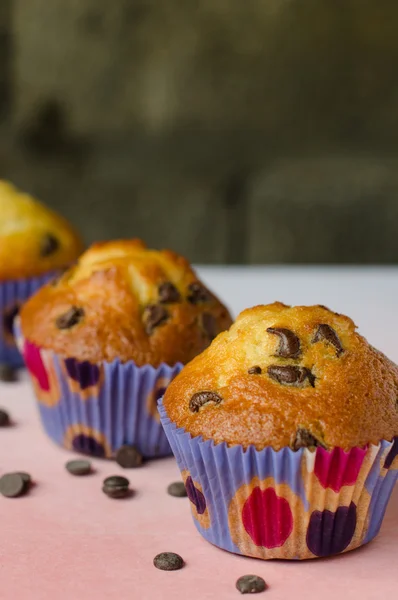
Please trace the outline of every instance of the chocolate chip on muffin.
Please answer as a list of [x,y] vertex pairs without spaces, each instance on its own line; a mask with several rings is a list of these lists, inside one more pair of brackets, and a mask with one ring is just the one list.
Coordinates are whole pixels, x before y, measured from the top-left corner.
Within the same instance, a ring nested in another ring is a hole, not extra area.
[[337,358],[345,351],[338,336],[336,332],[330,325],[326,324],[320,324],[317,329],[312,341],[316,343],[320,341],[324,341],[335,347]]
[[262,372],[262,370],[260,366],[256,365],[248,369],[248,374],[261,374]]
[[60,247],[60,243],[57,237],[50,233],[46,233],[48,234],[43,235],[40,241],[40,257],[44,258],[48,257],[55,253]]
[[159,302],[165,304],[175,303],[180,301],[181,297],[180,293],[176,287],[172,282],[167,281],[160,284],[158,290],[159,298]]
[[299,338],[290,330],[286,328],[270,327],[267,328],[267,332],[278,336],[279,338],[279,345],[275,354],[275,356],[286,358],[296,358],[300,356],[301,351],[301,347]]
[[191,412],[198,412],[201,407],[210,402],[217,404],[221,403],[222,399],[220,395],[215,392],[209,391],[202,391],[194,394],[190,400],[189,405]]
[[318,439],[308,430],[304,428],[299,428],[293,438],[291,445],[292,448],[295,452],[301,448],[314,448],[319,446],[325,448],[327,447],[322,441]]
[[169,314],[167,310],[162,306],[157,304],[153,304],[147,306],[144,310],[143,316],[143,320],[147,334],[151,336],[155,329],[166,322],[169,318]]
[[311,370],[305,367],[300,367],[292,365],[288,365],[284,366],[280,365],[271,365],[267,368],[267,372],[270,378],[278,382],[279,384],[296,386],[302,384],[307,381],[313,388],[315,385],[315,377],[312,373]]
[[212,340],[216,337],[217,333],[217,322],[214,316],[210,313],[205,312],[200,315],[198,319],[201,327],[204,332],[209,339]]
[[210,293],[204,285],[199,282],[192,282],[188,287],[188,294],[187,298],[190,303],[194,304],[198,304],[208,302],[213,298]]
[[61,330],[70,329],[81,322],[85,315],[84,310],[81,308],[74,306],[72,306],[67,312],[59,316],[56,320],[56,324],[57,328]]

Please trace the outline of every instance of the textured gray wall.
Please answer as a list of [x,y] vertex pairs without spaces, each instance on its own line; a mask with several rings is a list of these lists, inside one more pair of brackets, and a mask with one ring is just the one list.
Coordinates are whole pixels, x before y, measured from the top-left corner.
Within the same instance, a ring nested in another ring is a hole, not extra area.
[[398,2],[392,0],[166,0],[0,0],[0,175],[31,191],[75,221],[89,240],[119,236],[141,236],[153,245],[174,247],[197,262],[395,262],[398,258],[397,214],[398,180]]

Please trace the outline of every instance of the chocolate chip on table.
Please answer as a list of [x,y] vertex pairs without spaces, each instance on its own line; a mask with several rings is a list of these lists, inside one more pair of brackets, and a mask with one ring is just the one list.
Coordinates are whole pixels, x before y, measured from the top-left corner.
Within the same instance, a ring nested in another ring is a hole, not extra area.
[[15,498],[22,495],[26,491],[27,487],[23,478],[20,473],[10,473],[3,475],[0,479],[0,494],[8,498]]
[[71,328],[79,323],[84,317],[84,312],[83,308],[75,307],[77,306],[72,306],[67,312],[59,316],[56,320],[56,325],[58,329],[62,330]]
[[320,341],[325,341],[330,344],[335,348],[337,357],[338,357],[345,351],[338,336],[336,332],[332,327],[327,324],[320,324],[313,338],[312,342],[316,343]]
[[314,448],[319,446],[325,448],[326,448],[325,444],[314,436],[311,432],[304,428],[299,428],[296,433],[291,445],[292,448],[295,452],[301,448]]
[[188,285],[188,294],[187,299],[190,303],[195,304],[203,303],[205,302],[209,302],[212,298],[211,294],[204,285],[199,282],[194,282]]
[[19,472],[15,473],[17,474],[22,478],[26,489],[28,489],[30,486],[32,482],[32,479],[30,474],[26,472]]
[[105,494],[109,497],[114,499],[125,498],[130,495],[129,484],[129,480],[122,476],[118,476],[114,475],[109,477],[104,480],[102,489]]
[[155,329],[157,327],[165,323],[169,318],[169,314],[167,310],[161,305],[155,304],[146,306],[144,310],[143,316],[143,320],[147,334],[151,335]]
[[290,330],[285,328],[281,328],[269,327],[266,332],[279,336],[279,345],[275,354],[275,356],[286,358],[296,358],[300,355],[301,351],[300,341],[298,337]]
[[44,258],[50,256],[56,252],[60,248],[60,243],[57,237],[50,233],[46,233],[48,234],[43,235],[40,241],[40,256]]
[[189,407],[192,412],[198,412],[201,407],[209,402],[213,402],[216,404],[222,403],[222,397],[215,392],[211,391],[202,391],[194,394],[191,398],[189,403]]
[[178,570],[184,567],[184,562],[182,557],[175,553],[171,552],[164,552],[159,554],[154,558],[153,563],[155,567],[161,570],[167,571],[171,571]]
[[165,304],[172,303],[176,303],[180,301],[181,297],[180,293],[176,287],[172,282],[164,282],[159,285],[158,291],[159,297],[159,302]]
[[65,464],[65,467],[70,474],[77,476],[84,476],[90,474],[92,471],[92,467],[90,461],[82,459],[77,459],[69,461]]
[[248,374],[261,374],[262,372],[262,370],[260,366],[256,365],[248,369]]
[[0,427],[6,427],[10,425],[10,419],[9,415],[5,410],[1,409],[0,410]]
[[116,457],[116,461],[121,467],[126,469],[131,468],[136,468],[142,466],[143,462],[143,457],[138,450],[134,446],[130,445],[123,445],[117,452]]
[[212,340],[217,336],[217,320],[212,314],[205,312],[200,315],[198,319],[199,324],[202,329],[207,336]]
[[260,593],[266,590],[267,586],[263,578],[253,575],[246,575],[241,577],[237,580],[236,585],[237,590],[241,592],[241,594],[248,594]]
[[312,373],[311,370],[305,367],[301,367],[290,365],[283,366],[279,365],[270,365],[267,370],[269,377],[281,384],[301,385],[307,379],[311,386],[315,387],[315,377]]
[[6,364],[0,364],[0,381],[4,383],[11,383],[16,382],[18,378],[16,369]]
[[184,483],[182,482],[173,482],[168,486],[167,490],[168,494],[174,497],[186,497],[188,496],[186,488]]

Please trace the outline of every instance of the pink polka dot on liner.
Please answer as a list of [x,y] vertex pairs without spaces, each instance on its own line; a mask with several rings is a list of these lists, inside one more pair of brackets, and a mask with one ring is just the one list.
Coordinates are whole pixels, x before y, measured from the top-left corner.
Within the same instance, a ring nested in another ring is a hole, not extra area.
[[33,344],[25,340],[24,345],[23,354],[26,365],[30,373],[34,376],[37,381],[40,388],[44,391],[50,391],[50,384],[46,369],[41,357],[39,348]]
[[256,486],[244,504],[242,512],[242,519],[244,527],[256,546],[270,548],[281,547],[287,540],[293,529],[293,516],[288,501],[284,498],[278,496],[273,488],[269,488],[262,490]]
[[314,472],[323,488],[329,488],[338,493],[343,486],[355,484],[365,456],[367,452],[367,448],[354,448],[347,452],[338,447],[329,452],[322,448],[317,447]]

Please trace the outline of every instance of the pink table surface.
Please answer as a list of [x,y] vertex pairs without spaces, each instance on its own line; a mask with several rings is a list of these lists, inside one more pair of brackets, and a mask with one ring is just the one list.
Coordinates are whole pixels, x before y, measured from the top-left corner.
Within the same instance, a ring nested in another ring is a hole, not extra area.
[[[30,472],[36,484],[27,496],[16,499],[0,498],[0,599],[45,600],[97,599],[175,599],[225,599],[241,597],[235,588],[235,580],[244,573],[261,575],[269,585],[268,592],[254,597],[278,600],[320,598],[324,600],[340,598],[346,600],[395,598],[397,593],[398,517],[398,486],[394,492],[379,537],[366,547],[336,558],[300,562],[262,561],[232,555],[212,546],[200,537],[191,520],[188,500],[170,497],[166,492],[167,484],[180,478],[174,459],[154,461],[137,470],[124,471],[112,462],[93,460],[96,472],[85,478],[72,477],[63,466],[73,455],[55,446],[42,432],[27,376],[23,373],[17,384],[0,384],[0,406],[10,410],[15,426],[0,431],[0,475],[17,469]],[[101,492],[102,481],[107,475],[124,473],[130,480],[136,495],[126,500],[111,500]],[[161,551],[175,551],[185,559],[187,565],[179,572],[160,572],[152,566],[153,557]],[[315,274],[303,282],[309,295],[317,289],[323,290],[315,300],[323,303],[341,296],[341,288],[325,284]],[[392,300],[388,300],[378,314],[376,336],[380,334],[380,327],[392,320]],[[372,304],[358,303],[358,316],[366,322],[380,300],[373,298]],[[235,312],[244,304],[252,304],[250,286],[236,293]],[[262,301],[274,300],[275,291],[271,284],[272,295],[264,291]],[[221,288],[222,278],[218,272],[214,277],[214,289]],[[358,277],[350,283],[353,294],[358,292]],[[394,339],[390,328],[385,339],[388,347]],[[396,289],[397,279],[395,274],[388,292]],[[329,303],[336,309],[343,308],[341,302]],[[286,286],[291,283],[291,275],[286,271]],[[369,283],[374,295],[374,281]],[[266,280],[272,284],[272,273]],[[351,294],[349,285],[344,294]],[[210,281],[213,273],[207,272]]]

